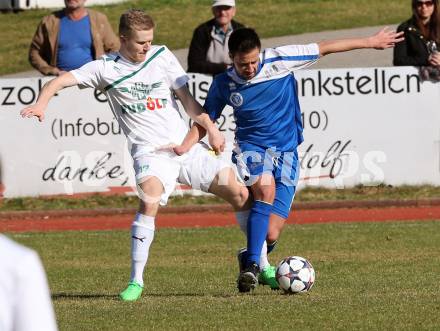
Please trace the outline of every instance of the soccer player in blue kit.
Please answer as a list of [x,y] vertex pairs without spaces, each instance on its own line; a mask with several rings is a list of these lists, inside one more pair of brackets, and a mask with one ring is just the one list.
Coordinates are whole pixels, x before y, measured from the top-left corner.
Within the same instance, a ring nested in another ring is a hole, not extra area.
[[[326,41],[304,45],[289,45],[261,50],[260,38],[252,28],[234,30],[229,40],[229,51],[233,65],[226,72],[216,76],[209,90],[204,107],[213,121],[219,118],[225,106],[229,105],[233,108],[236,125],[235,142],[232,158],[241,177],[254,197],[251,210],[237,213],[237,219],[241,228],[247,235],[247,248],[239,251],[240,272],[237,282],[239,292],[248,292],[256,287],[259,282],[268,285],[275,290],[278,286],[275,279],[275,268],[268,263],[266,253],[273,249],[288,216],[294,196],[299,172],[297,146],[303,141],[301,116],[294,71],[311,65],[322,56],[333,53],[365,48],[385,49],[391,47],[403,39],[402,34],[384,29],[371,37]],[[195,141],[204,135],[202,128],[195,125],[180,147],[183,151]]]

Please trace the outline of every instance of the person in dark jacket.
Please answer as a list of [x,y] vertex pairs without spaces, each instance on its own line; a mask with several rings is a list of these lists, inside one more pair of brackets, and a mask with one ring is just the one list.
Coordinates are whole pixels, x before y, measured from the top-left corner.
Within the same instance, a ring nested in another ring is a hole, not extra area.
[[404,31],[405,40],[397,44],[394,50],[393,64],[397,66],[423,66],[440,67],[440,54],[437,49],[440,45],[440,29],[438,19],[438,0],[412,0],[412,6],[413,16],[408,20],[404,22],[398,27],[397,31]]
[[229,35],[235,30],[244,26],[232,19],[236,14],[235,0],[213,0],[212,9],[214,18],[198,26],[194,31],[189,50],[188,59],[188,72],[193,72],[214,75],[225,71],[231,63],[229,56],[228,45]]

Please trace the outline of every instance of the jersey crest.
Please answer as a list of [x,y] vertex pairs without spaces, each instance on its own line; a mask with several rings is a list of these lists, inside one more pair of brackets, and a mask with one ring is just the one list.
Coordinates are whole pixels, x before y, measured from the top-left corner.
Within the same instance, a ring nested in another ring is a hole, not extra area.
[[236,107],[240,107],[243,103],[243,97],[240,93],[236,92],[232,92],[230,96],[230,102]]

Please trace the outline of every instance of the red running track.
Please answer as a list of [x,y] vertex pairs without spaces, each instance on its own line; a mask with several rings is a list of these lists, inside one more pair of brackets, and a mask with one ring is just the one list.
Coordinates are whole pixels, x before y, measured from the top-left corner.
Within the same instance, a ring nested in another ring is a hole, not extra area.
[[[405,207],[371,208],[332,209],[306,210],[299,210],[295,211],[289,216],[288,223],[306,224],[311,223],[344,222],[366,222],[389,221],[428,220],[440,220],[440,206],[428,206],[426,207]],[[115,215],[112,216],[76,217],[72,216],[41,219],[5,220],[0,220],[0,232],[56,231],[77,230],[98,230],[129,229],[132,222],[133,215]],[[197,213],[163,214],[158,216],[156,222],[156,227],[160,228],[169,227],[200,227],[223,226],[232,226],[236,224],[233,213]]]

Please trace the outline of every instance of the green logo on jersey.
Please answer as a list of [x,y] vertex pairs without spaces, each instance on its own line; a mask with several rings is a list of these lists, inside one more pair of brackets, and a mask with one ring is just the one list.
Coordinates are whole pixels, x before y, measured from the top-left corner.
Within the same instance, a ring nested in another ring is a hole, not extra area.
[[158,82],[151,84],[147,84],[140,82],[136,82],[133,86],[129,87],[120,87],[114,88],[117,90],[123,93],[127,93],[131,95],[132,97],[137,99],[140,100],[146,99],[150,93],[161,86],[163,82]]

